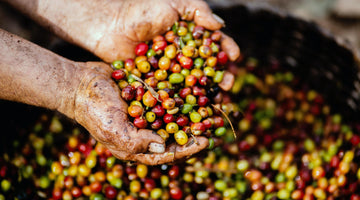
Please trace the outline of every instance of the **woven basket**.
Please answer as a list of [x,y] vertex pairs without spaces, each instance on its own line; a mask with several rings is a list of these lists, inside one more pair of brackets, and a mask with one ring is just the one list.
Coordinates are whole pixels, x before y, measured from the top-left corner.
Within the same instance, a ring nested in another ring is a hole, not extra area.
[[214,8],[214,12],[224,19],[226,23],[225,32],[236,40],[241,49],[242,53],[245,57],[252,56],[256,57],[263,63],[270,62],[275,58],[284,66],[294,72],[295,75],[300,76],[314,89],[323,94],[327,102],[329,102],[335,112],[339,112],[349,119],[355,119],[360,113],[360,64],[359,59],[348,45],[342,44],[332,35],[313,23],[302,20],[292,16],[270,8],[260,7],[253,7],[246,5],[237,5],[237,6],[226,8]]

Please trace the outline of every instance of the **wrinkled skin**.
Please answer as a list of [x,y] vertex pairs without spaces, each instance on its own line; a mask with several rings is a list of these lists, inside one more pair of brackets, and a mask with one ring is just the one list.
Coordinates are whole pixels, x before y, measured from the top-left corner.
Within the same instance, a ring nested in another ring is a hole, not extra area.
[[[95,54],[107,61],[112,61],[118,59],[123,59],[135,57],[133,50],[138,42],[150,40],[155,36],[164,33],[171,28],[175,21],[179,20],[179,15],[182,20],[194,20],[196,24],[211,30],[218,30],[224,25],[222,20],[212,14],[210,9],[204,1],[192,0],[184,0],[180,1],[172,0],[155,0],[151,1],[145,0],[139,0],[135,1],[123,1],[123,3],[119,9],[113,9],[113,12],[119,12],[119,15],[114,14],[115,18],[108,24],[106,32],[100,40],[94,50]],[[229,37],[223,34],[222,47],[229,56],[231,60],[235,60],[239,55],[239,49],[233,40]]]
[[[106,62],[111,62],[115,60],[131,58],[135,57],[133,49],[138,43],[152,39],[155,35],[164,34],[178,19],[189,20],[193,20],[197,24],[205,27],[210,30],[217,30],[224,26],[223,20],[218,17],[213,15],[207,4],[201,0],[105,0],[63,0],[59,1],[39,0],[4,0],[16,8],[25,13],[44,26],[50,29],[59,36],[90,51],[102,59]],[[239,57],[240,51],[235,42],[229,37],[224,34],[222,38],[221,45],[222,49],[228,54],[230,60],[234,60]]]
[[[162,144],[165,142],[160,137],[149,130],[138,130],[127,120],[127,104],[121,99],[119,88],[110,78],[111,69],[107,64],[95,62],[75,63],[64,59],[25,42],[34,55],[27,58],[28,52],[24,52],[19,48],[15,48],[14,58],[34,59],[30,62],[24,62],[28,68],[21,70],[32,72],[40,65],[44,64],[43,70],[49,74],[38,72],[44,76],[56,74],[67,79],[54,81],[50,84],[44,83],[27,85],[23,92],[29,95],[25,99],[23,93],[6,94],[2,96],[7,99],[58,110],[76,121],[87,129],[97,140],[105,145],[119,159],[134,161],[152,165],[170,162],[189,156],[200,151],[208,146],[208,139],[203,137],[197,137],[197,144],[190,138],[189,145],[180,146],[175,144],[168,145],[164,154],[146,154],[149,143],[153,142]],[[41,24],[48,28],[61,37],[88,50],[107,62],[134,57],[134,47],[140,42],[150,40],[155,36],[164,33],[179,19],[194,20],[196,24],[201,25],[210,30],[219,30],[223,25],[223,21],[212,14],[206,3],[199,0],[109,0],[67,0],[57,1],[35,0],[5,0],[10,4],[28,15]],[[236,60],[240,53],[239,48],[232,39],[223,34],[221,45],[222,49],[226,52],[231,60]],[[10,61],[3,66],[20,66]],[[59,88],[70,88],[64,90],[64,94],[58,93]],[[46,94],[42,88],[44,84],[48,88]],[[35,79],[28,82],[39,81],[43,79]],[[74,77],[64,77],[63,73]],[[56,67],[46,69],[47,65]],[[41,95],[28,91],[35,91],[42,94]],[[61,67],[57,69],[58,64],[62,62]],[[227,88],[231,88],[228,84],[223,84]],[[50,87],[55,91],[51,93]],[[15,80],[13,76],[8,78]],[[20,87],[14,83],[14,87]]]
[[170,162],[194,154],[208,146],[208,139],[203,137],[197,137],[197,145],[191,139],[187,145],[181,146],[174,144],[169,145],[165,153],[159,154],[146,154],[149,143],[153,142],[163,144],[164,140],[154,132],[150,130],[138,129],[134,127],[127,117],[127,104],[120,97],[120,92],[117,85],[110,78],[112,69],[106,64],[99,62],[87,62],[84,76],[75,95],[75,103],[74,114],[71,110],[61,111],[69,116],[74,115],[74,119],[87,129],[97,140],[103,144],[117,157],[121,159],[135,161],[152,165]]

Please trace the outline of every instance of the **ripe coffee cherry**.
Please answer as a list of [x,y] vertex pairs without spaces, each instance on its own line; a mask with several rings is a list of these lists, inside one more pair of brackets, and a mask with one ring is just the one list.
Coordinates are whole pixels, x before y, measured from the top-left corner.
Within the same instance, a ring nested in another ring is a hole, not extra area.
[[126,74],[124,70],[123,69],[120,69],[113,71],[111,75],[113,79],[118,80],[122,79],[126,77]]
[[206,129],[203,123],[199,122],[195,123],[194,122],[191,126],[191,130],[192,134],[197,135],[201,135]]
[[195,26],[193,32],[192,31],[192,36],[196,39],[201,38],[204,33],[205,29],[203,26]]
[[166,41],[158,41],[154,43],[152,47],[153,50],[158,54],[159,54],[165,49],[167,45]]
[[156,36],[152,39],[153,44],[154,43],[155,43],[159,41],[165,41],[165,37],[161,35],[158,35]]
[[135,69],[135,63],[133,59],[127,59],[126,61],[125,59],[125,63],[124,66],[126,70],[130,72],[131,71],[134,69]]
[[225,65],[227,63],[228,59],[228,58],[225,52],[224,51],[220,51],[217,55],[217,60],[219,65]]
[[134,119],[134,124],[137,128],[142,129],[146,128],[147,124],[147,122],[145,118],[141,117],[138,117]]
[[[212,54],[212,48],[211,50],[210,46],[206,45],[203,45],[199,47],[199,55],[203,58],[207,58],[211,56]],[[219,58],[218,61],[219,63]]]
[[203,86],[209,85],[211,82],[211,80],[206,76],[202,76],[199,80],[199,84]]
[[166,99],[165,99],[162,103],[163,108],[169,110],[174,108],[176,104],[175,100],[172,98],[168,98]]
[[140,86],[136,88],[136,91],[135,98],[137,101],[141,101],[145,92],[145,90],[143,86]]
[[215,116],[214,119],[214,128],[223,127],[224,125],[224,119],[223,121],[222,117],[218,116]]
[[209,102],[209,98],[205,96],[199,96],[198,99],[197,104],[202,107],[206,106]]
[[198,96],[202,96],[206,95],[206,93],[205,89],[198,86],[194,86],[193,89],[193,95]]
[[186,86],[190,86],[190,87],[195,85],[197,81],[197,79],[194,75],[190,75],[186,77],[185,80],[185,84]]
[[174,115],[170,114],[165,114],[163,118],[163,120],[165,123],[169,123],[175,121],[175,119]]
[[160,105],[156,105],[156,106],[152,108],[152,112],[154,112],[155,113],[157,117],[162,117],[165,113],[165,109]]
[[182,99],[185,99],[187,95],[191,94],[192,92],[191,88],[184,88],[180,90],[179,94]]
[[143,112],[142,106],[141,108],[139,105],[132,105],[128,107],[128,113],[130,116],[135,118],[141,116]]
[[143,96],[142,101],[143,99],[143,104],[148,107],[154,107],[157,102],[156,98],[152,96],[153,95],[149,92],[151,91],[147,91]]
[[136,56],[142,56],[146,54],[148,50],[148,45],[145,43],[139,43],[135,48],[135,52]]
[[176,122],[178,125],[183,127],[188,125],[189,121],[189,118],[184,115],[179,116],[176,120]]
[[163,124],[163,121],[160,119],[156,119],[151,125],[151,129],[156,130],[160,129]]
[[186,69],[191,69],[191,68],[193,65],[193,60],[191,58],[184,56],[182,56],[179,60],[181,67],[185,68]]
[[121,97],[126,101],[131,101],[135,96],[135,91],[132,86],[127,86],[122,90],[121,94]]
[[117,190],[113,187],[111,186],[107,186],[105,189],[105,194],[106,198],[110,199],[114,199],[115,198],[117,194]]

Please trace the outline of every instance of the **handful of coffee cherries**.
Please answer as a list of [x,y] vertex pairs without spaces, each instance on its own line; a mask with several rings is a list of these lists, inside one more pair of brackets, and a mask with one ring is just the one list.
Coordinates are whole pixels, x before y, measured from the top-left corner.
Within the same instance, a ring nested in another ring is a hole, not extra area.
[[[175,23],[171,29],[163,35],[158,35],[150,41],[138,44],[135,49],[136,59],[117,60],[112,63],[113,70],[112,77],[118,84],[121,90],[121,96],[128,104],[128,112],[130,119],[137,128],[155,130],[166,142],[175,140],[178,145],[186,145],[191,137],[202,135],[208,137],[210,146],[214,145],[213,136],[218,137],[223,136],[227,130],[224,126],[224,119],[226,115],[221,109],[221,105],[214,103],[213,99],[220,90],[226,91],[230,90],[234,82],[234,76],[225,70],[228,63],[228,58],[225,52],[221,50],[219,43],[223,34],[219,31],[210,31],[192,22],[180,21]],[[166,148],[159,148],[150,146],[149,151],[160,153]]]

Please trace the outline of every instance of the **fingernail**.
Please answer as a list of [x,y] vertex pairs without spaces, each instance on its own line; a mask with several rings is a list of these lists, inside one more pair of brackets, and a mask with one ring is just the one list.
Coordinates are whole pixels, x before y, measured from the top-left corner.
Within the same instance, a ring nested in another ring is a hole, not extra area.
[[225,23],[223,19],[217,15],[213,13],[212,16],[213,14],[214,19],[224,26],[225,26]]

